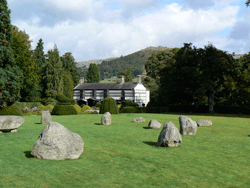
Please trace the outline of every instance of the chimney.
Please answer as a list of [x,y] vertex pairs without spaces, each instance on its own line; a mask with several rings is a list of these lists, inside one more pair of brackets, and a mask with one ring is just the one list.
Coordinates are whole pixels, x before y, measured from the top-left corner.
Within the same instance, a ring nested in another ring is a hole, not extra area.
[[79,77],[79,84],[83,84],[84,82],[84,77]]
[[121,76],[120,83],[121,84],[125,83],[125,78],[122,74]]
[[142,84],[141,75],[137,75],[137,84]]

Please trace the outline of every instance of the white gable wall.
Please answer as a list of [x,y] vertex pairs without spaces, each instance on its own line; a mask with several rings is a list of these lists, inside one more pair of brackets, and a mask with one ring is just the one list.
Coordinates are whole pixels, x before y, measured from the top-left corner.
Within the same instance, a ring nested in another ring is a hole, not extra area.
[[149,91],[141,84],[137,84],[135,88],[134,89],[134,95],[135,103],[137,103],[141,108],[142,104],[145,104],[145,107],[149,101]]

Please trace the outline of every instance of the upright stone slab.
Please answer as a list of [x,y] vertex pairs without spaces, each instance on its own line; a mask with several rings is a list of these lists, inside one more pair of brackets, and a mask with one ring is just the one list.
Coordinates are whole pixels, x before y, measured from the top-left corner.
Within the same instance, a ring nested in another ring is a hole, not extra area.
[[157,120],[153,119],[149,122],[148,127],[148,128],[155,129],[160,129],[161,127],[161,122],[160,124]]
[[51,122],[52,122],[52,118],[50,112],[48,111],[42,111],[41,122],[41,124],[47,124]]
[[199,120],[196,122],[198,126],[208,126],[212,125],[212,122],[209,120]]
[[182,142],[182,137],[179,131],[175,125],[170,121],[166,123],[165,123],[162,130],[161,130],[160,134],[158,138],[158,143],[157,141],[156,146],[160,146],[175,147],[179,146]]
[[1,132],[6,130],[10,130],[12,132],[17,132],[17,128],[21,126],[25,121],[25,119],[21,116],[0,116],[0,130]]
[[112,120],[111,119],[111,114],[109,112],[105,112],[101,118],[101,124],[104,125],[110,125]]
[[197,123],[190,118],[185,116],[181,116],[179,117],[180,129],[180,133],[183,135],[195,135],[197,131]]
[[80,135],[77,134],[72,132],[68,129],[59,123],[57,122],[52,122],[48,124],[44,127],[44,128],[38,139],[32,149],[31,154],[32,155],[37,158],[42,159],[64,160],[67,159],[78,159],[82,153],[84,148],[84,143]]
[[145,118],[141,117],[137,117],[133,119],[133,122],[145,122]]

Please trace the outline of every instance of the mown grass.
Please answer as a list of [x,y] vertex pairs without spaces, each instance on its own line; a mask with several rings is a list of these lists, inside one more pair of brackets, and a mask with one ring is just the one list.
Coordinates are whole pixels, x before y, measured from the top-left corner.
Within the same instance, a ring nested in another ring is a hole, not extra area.
[[[179,129],[179,115],[161,114],[124,114],[112,115],[112,124],[107,126],[100,125],[101,114],[82,114],[84,115],[60,116],[52,116],[53,121],[59,122],[70,130],[79,134],[83,139],[85,144],[83,153],[78,160],[68,160],[60,161],[36,159],[31,156],[30,152],[45,124],[40,124],[41,116],[23,116],[26,120],[24,124],[18,129],[18,133],[6,133],[0,134],[0,141],[1,145],[0,154],[0,187],[243,187],[250,187],[250,139],[249,118],[189,115],[193,120],[206,119],[210,119],[214,124],[209,127],[199,127],[196,136],[183,136],[183,143],[177,148],[156,147],[155,144],[161,130],[157,130],[147,129],[148,122],[152,119],[156,119],[163,124],[168,121],[172,121]],[[133,123],[132,119],[138,116],[142,116],[146,119],[146,123]]]

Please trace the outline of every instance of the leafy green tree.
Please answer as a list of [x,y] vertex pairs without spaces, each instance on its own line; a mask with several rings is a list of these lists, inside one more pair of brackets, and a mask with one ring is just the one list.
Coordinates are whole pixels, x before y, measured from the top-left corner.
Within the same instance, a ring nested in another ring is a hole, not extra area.
[[250,4],[250,0],[247,0],[245,4],[246,4],[247,8]]
[[44,50],[43,44],[44,44],[42,40],[43,39],[39,39],[39,42],[38,42],[36,47],[34,51],[34,55],[36,64],[39,70],[45,63],[45,59]]
[[11,47],[14,53],[14,57],[17,64],[23,72],[23,80],[21,90],[21,96],[23,101],[29,101],[35,93],[34,92],[39,82],[39,76],[36,72],[38,68],[35,62],[35,59],[33,55],[33,51],[31,49],[31,42],[33,42],[29,39],[29,35],[24,32],[26,31],[21,31],[17,26],[13,26],[12,29],[12,42]]
[[77,85],[79,81],[79,77],[78,74],[75,60],[71,52],[66,52],[61,58],[62,63],[63,67],[66,71],[70,71],[72,79],[74,83],[74,87],[75,86]]
[[99,70],[96,64],[90,63],[88,70],[87,77],[86,75],[87,79],[87,83],[98,83],[100,80],[100,75]]
[[[191,42],[190,44],[184,44],[184,47],[176,54],[172,60],[169,60],[169,66],[166,66],[161,72],[161,90],[162,100],[167,104],[172,103],[193,104],[197,104],[208,103],[209,108],[209,112],[213,112],[213,108],[215,100],[215,98],[218,98],[217,94],[221,93],[228,90],[225,90],[229,79],[234,79],[237,75],[237,66],[234,62],[232,56],[222,51],[217,49],[210,44],[203,49],[198,49],[192,46]],[[163,95],[167,97],[164,101]]]
[[47,56],[48,59],[46,61],[44,66],[43,67],[43,82],[42,80],[45,96],[46,97],[51,97],[55,95],[57,93],[62,93],[63,89],[63,73],[64,73],[57,46],[55,45],[53,50],[49,50]]
[[130,66],[128,66],[126,70],[120,72],[120,74],[125,76],[125,82],[132,82],[132,70]]
[[71,73],[68,71],[64,70],[63,79],[63,93],[67,98],[72,99],[73,99],[73,95],[74,83],[72,79]]
[[23,74],[21,69],[17,66],[15,61],[13,52],[11,48],[12,40],[12,28],[10,16],[10,10],[8,9],[7,2],[6,0],[1,0],[0,3],[0,76],[1,74],[0,81],[0,109],[4,108],[8,105],[9,106],[19,99],[20,99],[20,92],[22,80],[22,76]]
[[44,76],[43,73],[43,66],[45,66],[45,57],[43,43],[42,39],[39,39],[39,42],[38,42],[33,55],[35,59],[36,66],[38,67],[35,73],[40,76],[39,83],[36,87],[36,88],[33,92],[33,93],[35,97],[33,97],[33,101],[40,101],[43,95],[43,90],[44,90],[43,86],[44,86],[42,77]]

